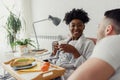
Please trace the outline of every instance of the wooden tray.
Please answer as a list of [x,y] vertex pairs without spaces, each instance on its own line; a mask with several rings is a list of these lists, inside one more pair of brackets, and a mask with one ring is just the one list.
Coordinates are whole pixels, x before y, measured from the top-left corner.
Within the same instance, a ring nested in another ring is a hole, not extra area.
[[26,71],[24,70],[22,71],[18,70],[20,71],[16,71],[8,64],[6,64],[2,63],[3,68],[7,71],[14,77],[18,80],[50,80],[63,75],[65,71],[65,69],[61,67],[51,64],[50,63],[50,67],[48,71],[43,72],[40,70],[40,66],[42,62],[43,61],[37,61],[38,66],[37,64],[37,66],[30,69],[26,69]]

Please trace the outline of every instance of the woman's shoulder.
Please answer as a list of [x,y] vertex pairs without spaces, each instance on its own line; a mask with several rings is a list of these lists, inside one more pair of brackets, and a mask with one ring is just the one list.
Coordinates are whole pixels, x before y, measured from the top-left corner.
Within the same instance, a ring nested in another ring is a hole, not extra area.
[[97,41],[97,39],[96,38],[86,37],[86,43],[90,43],[95,45]]

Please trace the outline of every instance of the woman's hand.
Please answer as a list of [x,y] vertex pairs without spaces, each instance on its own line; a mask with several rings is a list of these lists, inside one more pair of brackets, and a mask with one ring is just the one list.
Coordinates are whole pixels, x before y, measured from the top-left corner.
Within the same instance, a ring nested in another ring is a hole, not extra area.
[[76,59],[77,58],[80,56],[80,55],[76,48],[73,46],[69,44],[62,44],[59,46],[60,50],[61,50],[65,52],[72,53]]

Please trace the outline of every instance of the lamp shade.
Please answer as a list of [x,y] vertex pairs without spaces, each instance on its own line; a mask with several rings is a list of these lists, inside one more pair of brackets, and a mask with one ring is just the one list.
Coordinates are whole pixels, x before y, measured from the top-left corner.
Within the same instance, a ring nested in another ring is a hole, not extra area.
[[50,20],[52,20],[53,24],[57,26],[58,25],[60,24],[61,20],[60,18],[51,16],[50,14],[48,18]]
[[34,51],[38,51],[42,49],[39,49],[39,44],[36,32],[35,28],[35,24],[41,22],[49,20],[52,21],[55,26],[59,25],[61,21],[61,19],[57,17],[52,17],[54,16],[49,15],[47,19],[44,19],[33,22],[33,28],[35,35],[37,45],[37,49],[35,50],[31,50]]

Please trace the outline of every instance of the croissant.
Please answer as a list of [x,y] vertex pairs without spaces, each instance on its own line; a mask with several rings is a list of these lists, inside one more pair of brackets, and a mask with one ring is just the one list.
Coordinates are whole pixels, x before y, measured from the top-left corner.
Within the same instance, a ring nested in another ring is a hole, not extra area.
[[25,66],[31,64],[32,64],[32,62],[36,61],[34,60],[36,59],[32,58],[20,57],[22,58],[17,58],[12,61],[11,62],[10,64],[13,68],[15,66],[16,67],[21,66]]

